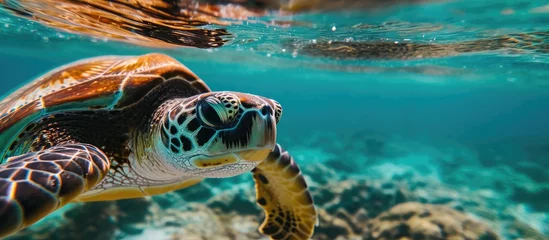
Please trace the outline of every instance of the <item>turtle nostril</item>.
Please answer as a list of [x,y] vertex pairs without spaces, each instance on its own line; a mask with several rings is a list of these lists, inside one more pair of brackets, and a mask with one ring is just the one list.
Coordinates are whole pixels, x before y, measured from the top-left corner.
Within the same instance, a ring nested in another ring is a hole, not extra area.
[[266,105],[267,106],[262,107],[261,111],[262,115],[267,116],[268,114],[272,114],[272,110],[270,106]]

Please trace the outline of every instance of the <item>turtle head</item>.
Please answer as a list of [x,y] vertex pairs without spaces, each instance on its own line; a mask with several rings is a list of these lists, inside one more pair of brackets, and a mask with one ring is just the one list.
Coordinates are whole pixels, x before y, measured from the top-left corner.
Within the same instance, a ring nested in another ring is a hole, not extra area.
[[276,143],[276,126],[282,115],[281,105],[276,101],[263,97],[249,94],[234,92],[210,92],[179,100],[165,111],[159,133],[157,144],[163,160],[177,171],[185,175],[210,178],[235,176],[251,170],[267,157],[274,148]]

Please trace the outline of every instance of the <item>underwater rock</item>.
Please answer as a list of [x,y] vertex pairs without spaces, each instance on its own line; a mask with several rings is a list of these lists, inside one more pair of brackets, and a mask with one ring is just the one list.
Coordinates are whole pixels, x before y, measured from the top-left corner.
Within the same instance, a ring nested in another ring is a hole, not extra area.
[[[175,209],[173,208],[162,210],[156,213],[153,220],[154,229],[160,229],[168,235],[171,235],[171,239],[213,239],[214,236],[218,236],[226,234],[226,229],[214,212],[206,206],[192,203],[185,206],[181,209]],[[148,234],[146,230],[144,234]]]
[[437,205],[423,204],[415,202],[408,202],[396,206],[372,220],[368,224],[368,230],[365,236],[364,240],[373,240],[396,239],[402,240],[407,239],[424,239],[429,240],[450,239],[454,240],[463,239],[499,240],[499,236],[486,225],[473,219],[462,213],[443,205]]
[[320,187],[312,192],[315,197],[315,203],[322,206],[325,210],[331,214],[336,214],[341,208],[350,214],[355,214],[360,210],[365,210],[367,218],[372,218],[384,211],[395,205],[409,200],[409,196],[405,189],[401,189],[395,185],[384,189],[381,185],[363,180],[347,180],[333,183]]
[[319,212],[319,226],[315,230],[314,239],[321,240],[349,239],[355,238],[360,239],[361,228],[365,228],[365,221],[359,221],[365,219],[353,216],[349,214],[344,210],[340,210],[338,214],[333,215],[329,213],[320,207]]
[[212,208],[200,203],[190,203],[180,208],[174,208],[166,209],[156,208],[151,228],[145,230],[140,239],[149,239],[196,240],[211,239],[222,240],[245,239],[267,239],[258,232],[259,221],[256,216],[247,215],[243,216],[238,214],[222,214],[215,212]]

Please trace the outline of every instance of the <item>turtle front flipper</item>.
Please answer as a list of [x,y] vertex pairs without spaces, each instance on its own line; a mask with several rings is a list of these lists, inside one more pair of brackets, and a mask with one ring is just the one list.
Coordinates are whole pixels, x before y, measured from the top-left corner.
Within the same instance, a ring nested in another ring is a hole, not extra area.
[[303,176],[298,166],[288,152],[283,150],[280,145],[277,144],[274,151],[270,153],[268,157],[252,171],[254,180],[256,185],[256,192],[257,204],[264,209],[266,217],[260,228],[260,232],[268,236],[272,239],[297,240],[301,240],[310,239],[313,233],[318,220],[315,206],[307,185]]
[[0,238],[10,235],[34,223],[68,203],[76,197],[99,183],[108,172],[110,164],[105,154],[95,146],[84,144],[66,144],[39,151],[12,157],[6,160],[4,164],[0,165]]

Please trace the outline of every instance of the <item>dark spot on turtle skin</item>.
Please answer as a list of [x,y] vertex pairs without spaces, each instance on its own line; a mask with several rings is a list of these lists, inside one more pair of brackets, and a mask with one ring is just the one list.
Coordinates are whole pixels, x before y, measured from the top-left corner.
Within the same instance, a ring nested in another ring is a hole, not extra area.
[[181,141],[180,143],[179,139],[174,137],[174,138],[171,139],[171,143],[175,146],[179,148],[181,145]]
[[36,125],[35,123],[31,123],[27,125],[24,131],[27,132],[34,128]]
[[15,141],[10,145],[9,150],[12,151],[16,148],[16,147],[18,143],[19,142]]
[[186,118],[187,117],[183,114],[182,114],[177,118],[177,122],[180,126],[181,125],[185,122]]
[[197,143],[200,146],[202,146],[210,140],[216,132],[215,130],[209,128],[203,127],[198,133],[196,137]]
[[286,236],[287,232],[283,231],[284,232],[281,232],[271,237],[274,239],[278,239],[276,240],[280,239],[284,239]]
[[267,203],[266,199],[262,197],[263,198],[259,198],[257,201],[257,203],[263,206],[265,206]]
[[285,224],[284,223],[284,219],[280,217],[276,217],[275,220],[275,221],[281,225]]
[[170,133],[173,135],[177,134],[177,132],[178,132],[176,127],[175,126],[171,126],[170,129]]
[[282,226],[282,227],[285,232],[290,232],[291,231],[291,227],[285,224]]
[[262,106],[261,113],[262,115],[266,116],[271,113],[272,113],[272,110],[270,106],[264,106],[263,108]]
[[200,125],[199,121],[195,118],[193,118],[187,125],[187,130],[191,132],[193,132],[200,127]]
[[279,231],[280,228],[279,227],[274,225],[271,223],[267,224],[263,229],[263,232],[267,235],[271,235]]
[[185,151],[189,151],[193,148],[192,143],[190,139],[184,136],[180,136],[180,140],[182,143],[184,152]]
[[180,153],[179,149],[176,147],[172,145],[171,144],[170,148],[172,152],[177,154]]
[[270,183],[269,182],[268,179],[262,174],[260,173],[257,175],[259,180],[264,184],[266,185]]
[[241,102],[242,107],[246,109],[250,109],[254,108],[254,105],[248,102]]

